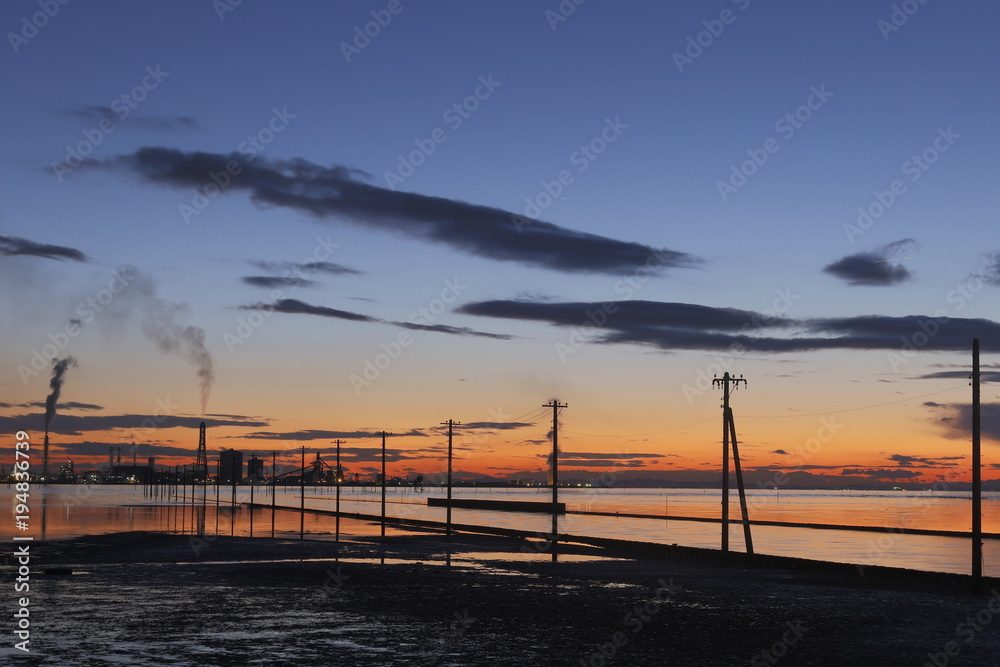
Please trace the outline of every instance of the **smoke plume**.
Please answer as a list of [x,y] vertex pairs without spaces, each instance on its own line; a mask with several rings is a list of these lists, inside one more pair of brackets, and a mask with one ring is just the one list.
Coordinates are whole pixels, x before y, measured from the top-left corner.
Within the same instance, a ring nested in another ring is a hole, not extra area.
[[140,312],[142,331],[147,338],[156,344],[162,352],[179,356],[195,367],[199,379],[202,413],[206,411],[207,403],[214,380],[214,374],[212,358],[205,344],[205,331],[199,327],[183,324],[182,320],[187,310],[187,305],[171,302],[157,296],[156,284],[151,277],[141,273],[133,267],[131,271],[136,277],[130,292]]
[[48,433],[51,422],[56,413],[56,409],[64,381],[64,377],[66,372],[70,366],[77,367],[76,361],[71,355],[62,359],[53,359],[53,373],[49,384],[51,390],[45,401],[45,414],[44,423],[46,435]]

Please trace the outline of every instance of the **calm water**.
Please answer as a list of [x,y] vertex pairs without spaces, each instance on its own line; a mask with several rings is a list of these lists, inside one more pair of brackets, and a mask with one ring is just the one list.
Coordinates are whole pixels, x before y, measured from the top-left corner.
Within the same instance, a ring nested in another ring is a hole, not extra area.
[[[750,519],[857,525],[887,528],[883,533],[753,526],[754,549],[760,553],[961,573],[969,573],[970,544],[968,539],[899,535],[890,530],[904,527],[967,531],[971,524],[969,493],[952,492],[748,491]],[[208,486],[204,500],[199,489],[193,507],[190,498],[144,497],[142,487],[112,486],[52,486],[32,486],[30,501],[30,530],[16,533],[47,539],[134,530],[240,535],[271,535],[273,513],[268,509],[232,508],[232,489],[222,487],[217,513],[215,488]],[[720,492],[684,489],[560,489],[560,499],[571,510],[717,518],[720,514]],[[567,514],[559,519],[561,533],[716,548],[720,547],[719,524]],[[453,522],[504,527],[547,533],[552,525],[550,515],[453,509]],[[417,493],[407,489],[387,490],[387,516],[445,521],[445,509],[426,506],[427,496],[445,496],[444,489]],[[455,498],[469,498],[548,501],[551,490],[531,489],[488,490],[454,489]],[[377,515],[380,511],[380,489],[343,488],[341,510]],[[335,518],[306,514],[303,527],[309,538],[332,539]],[[273,514],[275,535],[288,537],[300,533],[299,513],[279,510]],[[990,493],[983,500],[983,527],[985,532],[1000,532],[1000,498]],[[335,489],[306,489],[306,508],[334,510]],[[996,540],[985,540],[984,571],[988,576],[1000,576],[1000,549]],[[342,535],[377,535],[381,526],[369,522],[341,519]],[[276,505],[299,507],[299,488],[278,489]],[[733,550],[743,550],[742,525],[730,527],[730,545]],[[14,531],[13,488],[6,488],[10,527]],[[254,502],[271,503],[270,490],[254,489]],[[731,498],[730,517],[739,518],[739,506],[735,492]],[[250,488],[238,488],[237,503],[250,500]],[[390,527],[388,534],[401,532]]]

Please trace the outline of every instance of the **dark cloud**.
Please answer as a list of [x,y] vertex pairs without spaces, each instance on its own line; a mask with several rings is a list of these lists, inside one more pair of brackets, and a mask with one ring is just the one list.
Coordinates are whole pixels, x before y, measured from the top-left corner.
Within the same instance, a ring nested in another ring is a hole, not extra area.
[[[79,410],[92,410],[96,411],[105,409],[100,405],[70,401],[67,402],[61,402],[56,405],[56,408],[61,411],[74,409]],[[32,402],[12,405],[8,404],[0,404],[3,407],[19,407],[24,408],[45,407],[45,402],[41,401],[36,401]]]
[[773,454],[784,455],[788,455],[788,452],[782,449],[777,449],[770,452],[769,453]]
[[849,285],[882,286],[900,283],[910,279],[912,275],[906,267],[899,263],[903,258],[898,256],[916,244],[913,239],[903,239],[873,250],[847,256],[825,267],[823,271],[847,281]]
[[465,327],[456,327],[442,324],[432,325],[418,324],[411,322],[397,322],[322,306],[316,306],[294,299],[281,299],[272,303],[260,303],[238,306],[239,310],[258,310],[291,314],[305,314],[345,320],[386,324],[412,330],[427,331],[462,336],[483,337],[495,339],[509,339],[513,336],[479,331]]
[[356,313],[320,306],[316,306],[294,299],[282,299],[272,303],[259,303],[238,307],[242,310],[258,310],[283,313],[316,315],[330,318],[366,322],[383,322],[380,319]]
[[[971,367],[963,370],[943,371],[938,371],[915,376],[908,379],[956,379],[967,380],[971,378]],[[1000,371],[984,371],[980,369],[981,382],[1000,382]]]
[[0,254],[9,256],[20,255],[31,256],[61,260],[69,259],[74,261],[85,262],[89,261],[87,256],[79,250],[67,247],[42,243],[38,243],[18,237],[0,235]]
[[[948,415],[939,420],[947,426],[949,436],[962,439],[971,438],[972,408],[970,404],[961,403],[945,406]],[[981,403],[981,434],[983,438],[1000,442],[1000,403]]]
[[[51,433],[65,435],[80,435],[85,432],[104,431],[121,429],[149,433],[155,429],[186,428],[197,430],[203,420],[208,428],[224,426],[236,426],[258,428],[269,426],[268,422],[248,417],[223,418],[128,414],[118,415],[72,415],[60,414],[58,420],[54,421]],[[44,413],[9,416],[0,416],[0,432],[14,432],[18,430],[35,430],[42,431],[44,426]]]
[[936,457],[922,457],[898,454],[894,454],[886,458],[901,467],[929,467],[933,468],[942,467],[954,467],[959,465],[953,461],[963,460],[965,457],[960,456]]
[[395,322],[394,325],[411,330],[427,331],[464,336],[483,337],[495,339],[508,340],[514,336],[503,334],[499,334],[477,331],[467,327],[457,327],[446,325],[428,325],[409,322]]
[[860,468],[856,469],[843,469],[843,475],[848,476],[858,476],[867,477],[873,480],[896,481],[916,478],[920,477],[924,474],[915,470],[883,469],[875,468]]
[[480,430],[484,429],[497,430],[513,430],[535,426],[535,423],[519,422],[471,422],[458,425],[456,430]]
[[322,273],[333,275],[340,275],[361,274],[361,271],[339,264],[331,262],[321,261],[298,263],[283,261],[249,260],[250,264],[265,271],[282,272],[289,274],[295,273],[301,278],[303,274]]
[[85,164],[137,177],[149,183],[180,188],[204,187],[210,172],[226,171],[227,162],[236,161],[242,169],[226,190],[244,190],[256,204],[294,209],[319,218],[339,218],[362,226],[403,234],[429,242],[443,244],[472,255],[568,272],[621,274],[645,267],[653,271],[662,268],[695,266],[702,262],[689,254],[572,230],[539,220],[527,220],[505,210],[445,198],[391,190],[364,182],[362,172],[341,166],[324,167],[302,159],[268,161],[260,157],[248,164],[243,155],[187,152],[159,147],[142,147],[134,153],[103,161],[90,160]]
[[290,288],[313,287],[320,283],[307,279],[295,277],[252,276],[246,276],[241,279],[246,284],[257,287],[270,288],[281,288],[285,287]]
[[[168,131],[190,129],[202,129],[193,116],[138,116],[130,112],[124,125],[140,129],[158,131]],[[125,120],[121,115],[110,107],[97,105],[79,105],[74,107],[59,110],[62,115],[80,119],[97,124],[106,118],[112,121],[118,128],[118,123]]]
[[[367,431],[363,430],[349,431],[306,430],[289,432],[255,432],[238,437],[252,439],[281,440],[293,440],[298,441],[319,440],[381,438],[381,431]],[[414,436],[427,437],[426,433],[418,429],[411,429],[402,433],[392,433],[387,435],[396,437],[403,436]]]
[[[754,352],[780,353],[835,349],[878,350],[903,350],[968,351],[972,337],[981,337],[983,350],[1000,351],[1000,323],[983,319],[950,318],[942,322],[930,316],[890,316],[876,315],[798,320],[770,317],[766,314],[734,309],[648,301],[550,303],[519,300],[494,300],[467,304],[457,309],[459,313],[500,318],[546,322],[553,325],[572,327],[595,342],[608,344],[627,343],[650,345],[665,350],[727,350],[736,353]],[[773,335],[760,335],[770,329]]]

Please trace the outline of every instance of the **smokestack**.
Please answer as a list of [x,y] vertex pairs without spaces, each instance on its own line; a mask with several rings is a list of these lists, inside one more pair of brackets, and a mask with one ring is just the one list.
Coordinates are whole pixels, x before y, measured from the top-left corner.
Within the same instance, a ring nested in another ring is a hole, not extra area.
[[44,437],[43,462],[43,476],[47,476],[49,471],[49,436],[47,430]]

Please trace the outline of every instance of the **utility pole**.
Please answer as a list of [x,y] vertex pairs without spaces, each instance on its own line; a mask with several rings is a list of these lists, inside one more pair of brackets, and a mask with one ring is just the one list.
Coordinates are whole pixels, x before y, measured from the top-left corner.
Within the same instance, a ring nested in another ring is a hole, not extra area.
[[448,443],[447,466],[447,495],[446,518],[446,534],[450,536],[452,533],[452,509],[453,463],[453,426],[461,424],[450,419],[442,424],[448,425]]
[[305,476],[305,448],[303,445],[301,455],[300,484],[300,540],[304,539],[304,498]]
[[557,400],[553,399],[550,403],[541,407],[551,407],[553,411],[553,426],[551,467],[552,489],[551,553],[553,562],[557,561],[558,527],[558,413],[559,409],[568,407],[568,404],[560,404]]
[[753,549],[741,467],[739,461],[737,440],[734,421],[730,405],[730,395],[741,383],[746,387],[747,381],[742,377],[736,378],[725,372],[722,378],[713,378],[713,387],[718,386],[723,388],[723,413],[722,502],[721,547],[723,565],[728,564],[729,548],[729,460],[730,438],[732,438],[737,481],[740,497],[747,553],[752,555]]
[[982,571],[982,518],[981,495],[981,453],[980,356],[980,339],[974,338],[973,344],[972,399],[972,540],[971,569],[973,589],[974,594],[982,594],[983,590]]
[[386,443],[386,438],[387,434],[384,430],[381,435],[382,436],[381,445],[381,474],[382,478],[381,499],[381,537],[384,538],[386,531]]
[[336,446],[336,471],[335,475],[336,491],[336,503],[335,536],[335,541],[339,544],[340,528],[340,511],[341,489],[342,480],[341,461],[341,447],[342,441],[338,438],[335,442]]

